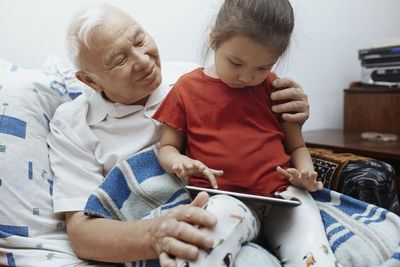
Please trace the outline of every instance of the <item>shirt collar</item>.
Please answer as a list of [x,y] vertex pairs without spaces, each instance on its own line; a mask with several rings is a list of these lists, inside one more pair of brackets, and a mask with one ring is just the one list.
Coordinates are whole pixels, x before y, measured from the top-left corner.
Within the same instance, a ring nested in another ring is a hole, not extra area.
[[107,100],[99,93],[91,89],[84,91],[87,96],[89,107],[87,118],[88,125],[92,126],[104,120],[108,116],[117,118],[126,116],[136,112],[144,108],[144,112],[146,116],[151,117],[155,111],[155,110],[165,97],[169,90],[169,86],[161,82],[161,85],[152,92],[149,98],[144,107],[141,105],[126,105],[119,103],[114,103]]

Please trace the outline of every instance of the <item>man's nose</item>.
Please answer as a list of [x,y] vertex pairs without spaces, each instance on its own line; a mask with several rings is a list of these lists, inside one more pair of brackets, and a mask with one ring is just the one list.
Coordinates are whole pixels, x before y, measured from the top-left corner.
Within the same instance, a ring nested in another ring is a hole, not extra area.
[[133,69],[135,72],[140,71],[144,69],[148,69],[150,61],[150,56],[140,51],[134,51],[133,53],[134,61],[133,65]]

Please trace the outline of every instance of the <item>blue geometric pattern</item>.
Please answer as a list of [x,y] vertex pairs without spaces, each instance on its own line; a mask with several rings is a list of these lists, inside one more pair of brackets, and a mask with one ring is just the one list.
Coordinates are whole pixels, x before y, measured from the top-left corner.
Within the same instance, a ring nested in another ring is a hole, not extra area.
[[15,260],[13,254],[11,253],[7,253],[7,260],[8,266],[16,266]]
[[53,193],[53,180],[47,179],[47,181],[49,184],[49,193],[51,197]]
[[46,115],[48,114],[43,113],[43,115],[47,122],[48,124],[50,122],[50,118]]
[[132,170],[134,173],[135,177],[139,183],[141,183],[147,179],[152,177],[161,175],[166,172],[164,172],[164,171],[158,163],[158,160],[156,156],[153,151],[150,150],[145,152],[135,155],[135,157],[130,157],[132,158],[127,159],[127,163],[131,166]]
[[32,180],[33,178],[33,163],[29,161],[28,164],[28,179]]
[[27,123],[26,122],[16,118],[7,116],[5,115],[0,115],[0,133],[8,134],[11,135],[25,139],[26,135],[26,127]]
[[4,225],[0,224],[0,238],[3,238],[15,235],[17,236],[21,236],[28,237],[29,233],[28,232],[28,227],[26,226],[20,226]]
[[[120,169],[116,168],[113,168],[108,175],[108,179],[105,180],[99,187],[108,192],[109,190],[109,194],[111,198],[119,209],[121,208],[125,200],[130,196],[131,192],[128,186],[124,176]],[[110,188],[114,188],[111,191]]]

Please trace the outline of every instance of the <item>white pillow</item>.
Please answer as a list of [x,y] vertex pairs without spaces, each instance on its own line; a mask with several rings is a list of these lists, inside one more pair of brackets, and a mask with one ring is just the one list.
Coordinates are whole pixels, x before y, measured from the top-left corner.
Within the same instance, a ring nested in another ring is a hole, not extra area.
[[60,266],[65,263],[71,265],[84,263],[74,255],[69,243],[65,227],[65,220],[63,216],[53,214],[52,203],[52,193],[53,177],[49,164],[47,143],[46,139],[49,131],[48,123],[58,105],[71,99],[63,78],[56,72],[22,69],[0,59],[0,222],[0,266]]

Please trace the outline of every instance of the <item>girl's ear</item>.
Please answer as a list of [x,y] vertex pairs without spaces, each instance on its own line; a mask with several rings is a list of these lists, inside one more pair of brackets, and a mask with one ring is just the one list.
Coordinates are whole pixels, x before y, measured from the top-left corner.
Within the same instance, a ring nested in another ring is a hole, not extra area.
[[83,71],[79,71],[75,73],[76,78],[87,85],[99,93],[103,91],[102,87],[89,75],[85,72]]
[[210,41],[210,45],[211,49],[215,50],[215,38],[214,40],[215,32],[215,26],[211,26],[209,37]]

